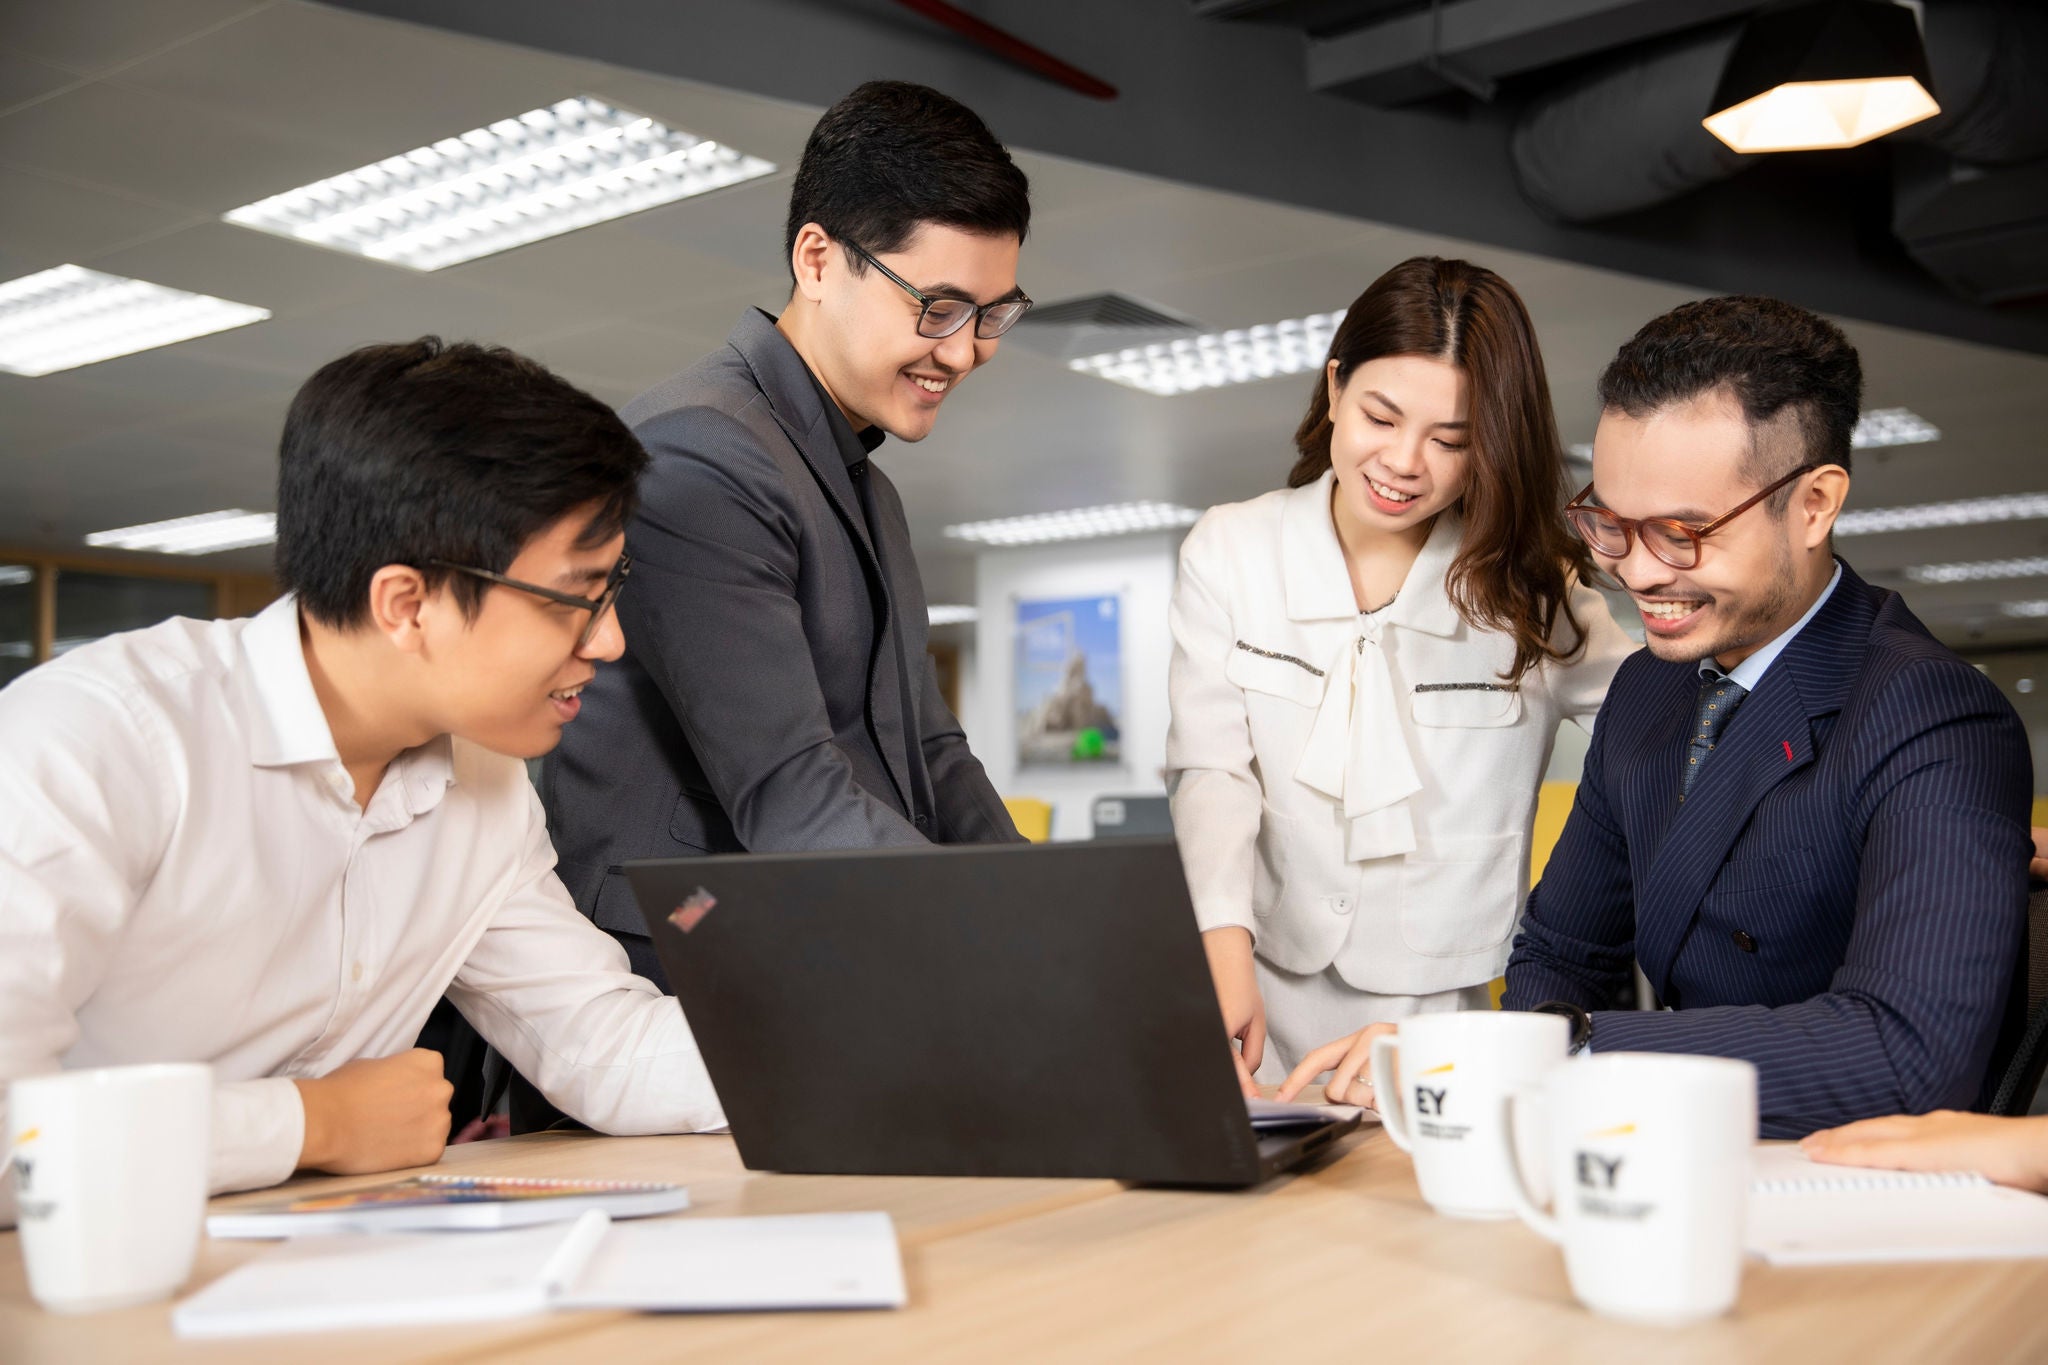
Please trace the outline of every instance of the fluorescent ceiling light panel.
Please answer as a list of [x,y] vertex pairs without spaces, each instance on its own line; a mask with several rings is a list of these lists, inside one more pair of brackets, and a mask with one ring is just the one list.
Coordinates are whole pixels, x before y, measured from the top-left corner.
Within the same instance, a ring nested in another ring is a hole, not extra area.
[[2048,558],[2033,557],[1913,566],[1905,569],[1904,574],[1911,581],[1930,584],[1946,584],[2006,580],[2048,576]]
[[2010,617],[2031,619],[2048,618],[2048,600],[2011,601],[2000,605],[2002,613]]
[[269,310],[66,264],[0,284],[0,370],[33,378],[238,327],[269,318]]
[[1069,369],[1164,397],[1321,369],[1327,358],[1331,340],[1345,313],[1339,311],[1236,330],[1206,334],[1069,360]]
[[1105,537],[1186,527],[1200,518],[1200,510],[1156,502],[1138,502],[998,519],[944,527],[945,536],[996,546],[1016,546]]
[[23,586],[30,584],[34,577],[33,569],[25,565],[0,564],[0,587]]
[[435,270],[775,172],[774,164],[587,97],[576,97],[239,208],[224,216],[230,222],[424,271]]
[[1865,449],[1934,442],[1940,439],[1941,431],[1923,418],[1905,408],[1887,408],[1864,411],[1852,432],[1852,448]]
[[978,608],[972,605],[956,604],[934,604],[928,606],[928,618],[930,626],[943,626],[978,622]]
[[229,509],[192,516],[93,533],[84,538],[89,546],[172,554],[199,555],[272,543],[275,539],[275,513]]
[[1951,527],[2048,518],[2048,492],[2001,495],[1939,503],[1844,512],[1835,523],[1835,534],[1853,535]]

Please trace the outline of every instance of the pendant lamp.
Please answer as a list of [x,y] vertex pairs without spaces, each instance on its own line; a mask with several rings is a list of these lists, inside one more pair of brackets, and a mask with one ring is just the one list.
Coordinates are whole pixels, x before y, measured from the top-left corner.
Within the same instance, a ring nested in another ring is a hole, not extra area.
[[1938,114],[1927,56],[1914,11],[1888,0],[1803,0],[1763,11],[1751,19],[1731,53],[1704,126],[1738,153],[1759,153],[1853,147]]

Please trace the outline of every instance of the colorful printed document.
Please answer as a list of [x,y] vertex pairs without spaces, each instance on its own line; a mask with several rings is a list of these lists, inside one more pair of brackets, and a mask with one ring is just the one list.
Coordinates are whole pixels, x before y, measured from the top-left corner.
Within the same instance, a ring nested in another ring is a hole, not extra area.
[[498,1229],[569,1220],[593,1208],[620,1219],[674,1212],[690,1206],[686,1188],[676,1184],[582,1180],[557,1180],[425,1175],[354,1191],[275,1201],[213,1214],[207,1220],[207,1233],[214,1238],[280,1238],[330,1233]]

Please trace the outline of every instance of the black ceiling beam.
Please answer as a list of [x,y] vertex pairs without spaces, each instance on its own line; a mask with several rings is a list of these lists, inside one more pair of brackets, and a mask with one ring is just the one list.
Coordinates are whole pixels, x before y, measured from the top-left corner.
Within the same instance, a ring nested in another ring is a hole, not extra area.
[[1756,10],[1761,0],[1447,0],[1438,16],[1427,9],[1310,42],[1308,57],[1309,85],[1318,92],[1338,94],[1378,107],[1391,107],[1438,95],[1452,88],[1493,81]]
[[1427,6],[1428,0],[1189,0],[1193,11],[1198,18],[1257,23],[1297,28],[1314,34],[1346,30],[1387,18],[1396,12]]

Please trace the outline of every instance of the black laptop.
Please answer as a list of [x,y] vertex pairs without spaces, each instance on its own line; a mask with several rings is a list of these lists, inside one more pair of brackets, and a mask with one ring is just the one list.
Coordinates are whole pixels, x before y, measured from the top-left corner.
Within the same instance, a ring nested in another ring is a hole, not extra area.
[[750,1169],[808,1173],[1106,1178],[1173,1185],[1246,1186],[1298,1163],[1358,1125],[1357,1112],[1319,1113],[1255,1131],[1238,1085],[1174,841],[1135,839],[1095,843],[963,846],[825,853],[736,855],[628,863],[626,873],[725,1108],[741,1157]]

